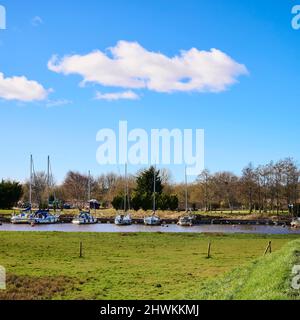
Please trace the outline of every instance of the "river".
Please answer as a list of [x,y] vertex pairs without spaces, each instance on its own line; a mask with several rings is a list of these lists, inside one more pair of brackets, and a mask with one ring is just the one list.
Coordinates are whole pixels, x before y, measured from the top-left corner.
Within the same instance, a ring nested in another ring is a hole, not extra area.
[[121,226],[117,226],[113,224],[106,224],[84,225],[79,226],[71,224],[38,225],[34,227],[27,225],[15,225],[6,223],[0,226],[0,231],[16,231],[27,232],[31,231],[38,232],[88,232],[111,233],[124,232],[122,233],[131,232],[131,233],[138,232],[146,232],[183,233],[226,233],[230,234],[234,233],[255,234],[300,234],[300,229],[294,229],[289,227],[277,226],[249,225],[240,225],[236,226],[228,225],[198,225],[191,227],[182,227],[177,225],[157,226],[153,226],[153,227],[141,225]]

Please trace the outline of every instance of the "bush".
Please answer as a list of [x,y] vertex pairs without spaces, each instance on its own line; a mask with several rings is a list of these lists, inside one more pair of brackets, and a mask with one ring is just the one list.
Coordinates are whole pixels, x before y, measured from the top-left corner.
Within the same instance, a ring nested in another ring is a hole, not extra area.
[[3,179],[0,184],[0,208],[3,209],[11,209],[18,203],[21,198],[23,194],[23,192],[22,185],[18,182],[13,181],[13,182],[9,181],[5,181]]

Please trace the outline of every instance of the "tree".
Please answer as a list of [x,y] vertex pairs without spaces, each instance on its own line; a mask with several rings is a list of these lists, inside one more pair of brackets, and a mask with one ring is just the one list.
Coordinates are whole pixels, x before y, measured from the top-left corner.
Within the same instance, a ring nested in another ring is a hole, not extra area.
[[157,194],[161,194],[163,190],[162,180],[160,176],[160,171],[155,169],[152,165],[148,170],[145,170],[140,173],[137,178],[137,185],[136,190],[141,194],[145,193],[148,195],[152,195],[154,192],[154,180],[155,182],[155,191]]
[[198,184],[198,188],[203,199],[204,203],[205,210],[206,212],[211,210],[211,205],[213,196],[213,192],[214,188],[212,176],[208,170],[204,170],[198,177],[197,182]]
[[169,209],[172,211],[174,211],[178,209],[179,204],[179,200],[177,196],[178,195],[170,195],[169,198]]
[[153,208],[154,186],[155,184],[155,193],[158,200],[163,191],[163,187],[162,182],[160,175],[160,171],[155,169],[153,166],[146,170],[142,171],[138,176],[136,180],[135,203],[140,202],[142,210],[149,210]]
[[254,208],[254,204],[255,196],[257,192],[257,181],[256,172],[251,162],[247,167],[244,168],[242,172],[241,183],[242,198],[246,198],[248,203],[249,213],[252,214]]
[[6,181],[2,180],[0,184],[0,208],[3,209],[10,209],[14,207],[18,202],[21,198],[23,193],[22,185],[18,182],[12,181],[14,182],[8,181]]
[[123,198],[120,194],[118,197],[117,195],[114,199],[113,198],[112,205],[115,210],[119,210],[124,209],[124,196]]
[[169,209],[170,205],[170,198],[167,194],[163,193],[160,195],[159,196],[157,200],[157,207],[159,210],[163,210],[164,211]]
[[81,174],[78,172],[69,171],[63,183],[63,187],[65,196],[66,196],[69,201],[78,202],[82,204],[86,202],[88,197],[88,183],[89,177],[86,175]]

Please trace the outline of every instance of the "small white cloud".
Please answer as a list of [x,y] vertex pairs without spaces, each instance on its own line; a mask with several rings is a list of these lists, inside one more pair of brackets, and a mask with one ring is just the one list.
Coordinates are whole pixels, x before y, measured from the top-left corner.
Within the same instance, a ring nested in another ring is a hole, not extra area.
[[85,55],[72,55],[61,58],[53,56],[48,63],[48,67],[51,71],[65,75],[76,74],[82,75],[83,80],[80,85],[87,83],[95,83],[109,87],[116,87],[130,89],[147,89],[153,91],[166,93],[177,92],[220,92],[225,90],[238,81],[238,77],[248,73],[246,66],[235,61],[228,55],[217,49],[212,49],[209,51],[203,51],[193,48],[188,51],[181,51],[179,55],[173,57],[169,57],[161,53],[148,51],[139,44],[135,42],[119,41],[115,47],[110,48],[104,52],[97,50]]
[[119,100],[138,100],[141,98],[135,92],[131,91],[127,91],[123,92],[107,93],[104,94],[99,92],[96,93],[96,100],[116,101]]
[[43,21],[41,17],[39,16],[35,16],[31,21],[32,26],[36,27],[43,24]]
[[63,99],[60,99],[56,100],[48,100],[46,104],[47,107],[56,107],[60,106],[69,105],[73,103],[71,100]]
[[29,80],[24,76],[16,77],[5,78],[3,73],[0,73],[0,98],[7,100],[15,100],[24,102],[28,102],[45,100],[49,93],[53,90],[46,90],[42,85],[35,81]]

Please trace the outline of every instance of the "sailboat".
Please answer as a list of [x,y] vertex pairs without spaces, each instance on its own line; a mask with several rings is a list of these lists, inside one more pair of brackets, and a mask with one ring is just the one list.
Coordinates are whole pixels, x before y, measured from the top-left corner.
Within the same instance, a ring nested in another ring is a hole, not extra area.
[[[33,213],[27,221],[33,225],[38,224],[54,224],[59,222],[59,215],[55,215],[51,214],[49,209],[45,210],[39,210]],[[47,175],[47,181],[48,201],[48,208],[49,206],[50,190],[50,186],[52,179],[52,174],[50,160],[50,156],[48,156]],[[51,174],[50,176],[50,172],[51,170]]]
[[19,214],[14,214],[11,219],[11,223],[14,224],[28,224],[31,217],[32,198],[32,186],[33,168],[33,157],[31,154],[30,159],[30,173],[29,192],[29,207],[25,209],[20,211]]
[[127,173],[127,164],[125,167],[125,181],[124,206],[124,214],[120,214],[115,217],[115,224],[119,226],[127,226],[132,224],[132,220],[130,215],[128,214],[127,213],[127,199],[128,201],[128,208],[129,206],[129,198],[128,193],[129,193]]
[[154,185],[153,202],[153,212],[152,216],[146,217],[144,219],[144,224],[148,226],[156,226],[161,225],[161,220],[156,214],[156,168],[154,168],[154,180],[153,187]]
[[291,227],[294,228],[300,228],[300,218],[294,218],[291,223]]
[[[94,217],[91,215],[90,211],[81,211],[79,215],[72,220],[72,223],[78,225],[83,225],[94,224],[98,223],[98,220]],[[88,179],[88,201],[90,201],[91,197],[91,174],[89,170]]]
[[[182,217],[179,218],[178,225],[185,227],[189,227],[193,226],[193,218],[190,211],[188,209],[188,193],[187,182],[187,178],[186,167],[185,169],[185,206],[186,212],[185,210],[186,215]],[[190,213],[189,215],[186,214]]]
[[72,221],[73,224],[79,225],[96,224],[98,222],[97,219],[92,216],[90,212],[82,212],[84,211],[80,212],[79,216],[75,217]]

